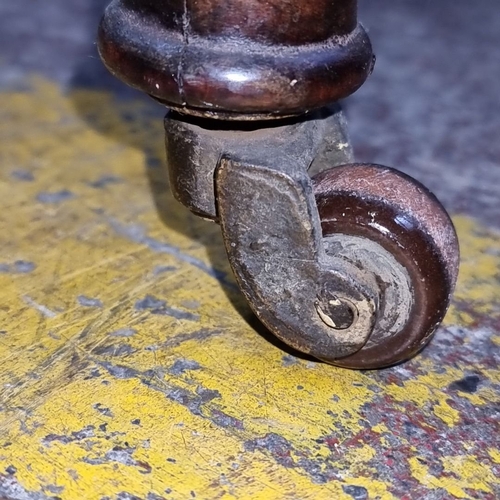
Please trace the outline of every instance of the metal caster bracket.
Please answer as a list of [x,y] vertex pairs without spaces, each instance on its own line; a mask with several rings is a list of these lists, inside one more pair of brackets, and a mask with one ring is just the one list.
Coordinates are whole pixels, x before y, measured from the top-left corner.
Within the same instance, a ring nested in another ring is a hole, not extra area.
[[366,368],[389,365],[411,356],[425,345],[446,311],[456,276],[457,256],[451,249],[456,248],[456,237],[450,220],[437,200],[417,182],[387,167],[350,164],[351,154],[344,118],[339,107],[322,110],[301,120],[241,125],[240,130],[228,129],[224,123],[188,118],[173,112],[166,117],[167,149],[173,190],[177,198],[198,214],[220,222],[229,260],[240,287],[257,316],[279,338],[296,349],[331,363],[349,367]]

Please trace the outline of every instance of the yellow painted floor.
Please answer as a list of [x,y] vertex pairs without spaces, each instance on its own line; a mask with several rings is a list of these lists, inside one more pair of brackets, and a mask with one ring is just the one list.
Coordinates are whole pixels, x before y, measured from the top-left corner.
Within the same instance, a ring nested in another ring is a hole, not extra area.
[[230,274],[218,227],[197,219],[173,200],[165,179],[162,122],[148,117],[142,102],[117,102],[107,93],[87,91],[63,93],[55,83],[36,77],[22,91],[0,92],[0,360],[0,498],[39,499],[149,499],[229,498],[278,499],[500,498],[499,406],[500,288],[500,234],[465,216],[455,217],[462,248],[462,268],[454,304],[432,345],[414,360],[392,369],[375,372],[348,371],[296,357],[265,336],[261,335]]

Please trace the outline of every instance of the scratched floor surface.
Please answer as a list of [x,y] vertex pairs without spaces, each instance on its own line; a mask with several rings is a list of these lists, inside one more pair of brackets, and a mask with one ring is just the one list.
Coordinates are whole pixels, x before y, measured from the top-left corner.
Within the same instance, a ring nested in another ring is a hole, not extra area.
[[[462,267],[453,307],[431,345],[413,361],[382,371],[353,372],[317,363],[290,352],[259,328],[240,295],[228,267],[218,227],[197,219],[172,199],[165,175],[161,108],[116,84],[101,70],[92,45],[93,27],[104,1],[55,1],[44,8],[23,0],[0,5],[0,42],[7,48],[0,79],[0,360],[0,498],[25,500],[60,499],[356,499],[499,499],[500,495],[500,212],[499,96],[500,16],[489,0],[474,8],[470,2],[445,0],[437,6],[413,0],[398,6],[383,0],[386,10],[364,4],[363,12],[379,53],[379,65],[373,79],[347,105],[359,157],[402,167],[432,187],[452,212],[462,246]],[[456,86],[437,96],[436,92],[456,81]],[[430,76],[419,80],[422,67]]]

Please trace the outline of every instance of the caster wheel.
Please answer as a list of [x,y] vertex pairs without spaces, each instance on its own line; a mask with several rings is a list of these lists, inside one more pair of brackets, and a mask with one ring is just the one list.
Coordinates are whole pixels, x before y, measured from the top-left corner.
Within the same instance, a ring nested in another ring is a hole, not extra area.
[[375,276],[379,290],[379,313],[372,332],[366,344],[354,354],[329,362],[347,368],[368,369],[389,366],[411,358],[427,344],[447,312],[458,273],[459,253],[457,236],[450,218],[435,196],[415,180],[393,169],[369,164],[352,164],[328,169],[313,177],[314,192],[321,222],[326,255],[340,257]]
[[[229,11],[221,0],[201,0],[185,3],[155,0],[111,0],[99,28],[98,50],[110,71],[172,109],[165,121],[171,183],[176,198],[198,215],[220,223],[228,258],[241,290],[257,316],[278,338],[297,350],[330,363],[349,368],[379,368],[407,360],[426,345],[447,311],[458,273],[458,242],[451,220],[435,197],[418,182],[392,169],[373,165],[352,164],[352,153],[340,108],[333,104],[356,91],[373,70],[374,58],[369,40],[358,20],[355,0],[313,2],[297,0],[291,9],[278,0],[238,0]],[[181,19],[190,17],[188,34]],[[323,171],[325,166],[347,164]]]

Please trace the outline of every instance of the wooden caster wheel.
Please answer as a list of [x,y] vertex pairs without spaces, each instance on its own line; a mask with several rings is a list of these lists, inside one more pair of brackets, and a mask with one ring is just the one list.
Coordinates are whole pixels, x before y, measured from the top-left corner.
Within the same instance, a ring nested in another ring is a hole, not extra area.
[[361,350],[346,357],[334,360],[333,364],[350,368],[378,368],[398,363],[412,357],[428,343],[447,311],[457,278],[459,258],[458,240],[451,220],[435,196],[417,181],[393,169],[369,164],[352,164],[329,169],[313,177],[314,190],[323,233],[325,253],[342,258],[375,275],[379,290],[379,313],[371,335]]

